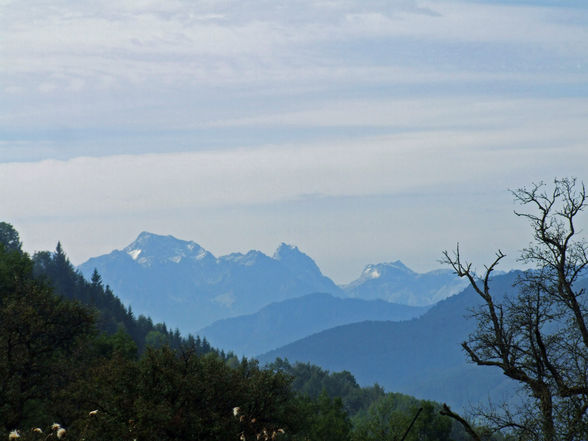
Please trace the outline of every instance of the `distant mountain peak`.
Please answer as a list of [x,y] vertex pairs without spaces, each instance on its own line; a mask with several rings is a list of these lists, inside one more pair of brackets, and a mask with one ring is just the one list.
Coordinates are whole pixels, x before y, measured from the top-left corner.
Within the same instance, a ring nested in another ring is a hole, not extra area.
[[413,270],[408,267],[402,262],[400,260],[396,260],[396,261],[383,264],[383,265],[387,267],[392,268],[403,271],[409,273],[415,273]]
[[296,246],[284,243],[281,243],[273,255],[273,259],[278,261],[290,268],[295,268],[299,271],[303,267],[310,271],[321,274],[320,269],[312,258],[303,252]]
[[170,234],[166,235],[162,235],[153,233],[146,231],[142,231],[137,237],[133,243],[141,242],[154,241],[170,241],[186,243],[190,243],[192,241],[185,241],[177,238]]
[[273,254],[273,258],[276,260],[281,260],[287,256],[298,255],[307,256],[302,252],[301,252],[297,246],[289,244],[282,242]]
[[134,241],[122,250],[138,263],[142,265],[147,265],[151,263],[153,259],[170,261],[175,263],[179,263],[186,258],[201,260],[207,257],[213,257],[212,254],[193,241],[185,241],[177,238],[171,235],[160,235],[144,231],[142,231]]
[[348,296],[366,299],[373,299],[378,298],[397,303],[414,306],[424,306],[433,304],[444,298],[457,293],[466,285],[467,281],[460,279],[450,271],[445,269],[422,273],[415,272],[399,260],[390,262],[366,265],[358,278],[343,287]]
[[247,266],[251,266],[260,261],[270,258],[260,251],[256,250],[250,250],[245,254],[239,252],[233,253],[220,257],[220,261],[233,262],[242,265]]
[[393,262],[374,264],[368,264],[364,269],[361,274],[360,278],[364,280],[367,279],[377,279],[388,274],[392,271],[395,273],[400,272],[411,275],[416,274],[416,273],[399,260]]

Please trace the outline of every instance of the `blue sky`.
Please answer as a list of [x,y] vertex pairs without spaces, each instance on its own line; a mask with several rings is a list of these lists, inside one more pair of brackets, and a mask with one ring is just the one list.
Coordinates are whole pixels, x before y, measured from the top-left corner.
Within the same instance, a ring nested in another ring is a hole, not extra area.
[[293,243],[315,258],[325,273],[341,283],[355,278],[366,264],[399,259],[419,271],[436,268],[441,251],[459,242],[475,262],[486,263],[498,246],[513,256],[530,240],[525,223],[511,215],[514,208],[508,189],[559,176],[585,178],[588,167],[588,8],[581,1],[342,1],[278,0],[166,1],[0,1],[0,198],[3,219],[17,226],[27,250],[52,249],[60,239],[74,263],[128,244],[143,230],[194,240],[215,254],[258,249],[270,254],[283,241]]

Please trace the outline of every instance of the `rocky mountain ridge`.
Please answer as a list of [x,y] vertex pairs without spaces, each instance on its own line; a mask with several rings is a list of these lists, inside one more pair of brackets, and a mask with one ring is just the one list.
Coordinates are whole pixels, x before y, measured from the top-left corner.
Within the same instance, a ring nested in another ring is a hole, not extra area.
[[337,297],[349,297],[364,300],[380,300],[412,306],[428,306],[459,291],[464,283],[448,271],[442,270],[421,274],[414,272],[399,261],[367,266],[357,280],[345,286],[338,286],[322,272],[313,259],[294,246],[282,243],[271,257],[257,250],[252,250],[246,253],[234,253],[217,257],[196,242],[181,240],[172,236],[142,232],[132,243],[122,249],[90,259],[78,267],[88,279],[95,268],[126,305],[130,305],[136,313],[148,314],[158,321],[163,321],[173,328],[179,328],[182,333],[193,333],[218,320],[255,313],[267,305],[313,293],[327,293]]

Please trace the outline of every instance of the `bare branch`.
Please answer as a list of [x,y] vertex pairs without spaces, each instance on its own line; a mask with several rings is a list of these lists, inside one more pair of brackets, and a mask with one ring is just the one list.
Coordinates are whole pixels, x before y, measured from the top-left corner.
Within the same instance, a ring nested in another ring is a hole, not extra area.
[[482,441],[481,437],[472,427],[465,419],[458,414],[452,411],[447,404],[443,403],[442,408],[439,413],[442,415],[447,416],[455,420],[460,423],[466,432],[472,437],[474,441]]
[[[578,238],[578,215],[585,209],[587,198],[584,184],[578,184],[575,178],[555,179],[549,187],[542,182],[512,191],[515,200],[529,210],[515,211],[516,215],[529,221],[533,234],[533,242],[520,254],[520,260],[535,267],[522,274],[515,284],[518,293],[502,301],[492,292],[491,275],[505,255],[499,250],[493,263],[485,268],[485,274],[480,279],[472,269],[472,264],[463,260],[458,245],[454,253],[443,252],[443,262],[450,265],[459,277],[466,277],[474,290],[484,302],[471,315],[478,323],[477,329],[462,346],[471,361],[477,365],[497,367],[507,376],[525,386],[528,398],[524,414],[505,413],[505,420],[498,414],[494,420],[487,420],[498,430],[509,429],[526,439],[529,435],[545,441],[586,439],[588,422],[588,321],[584,287],[577,285],[588,269],[588,243],[582,238]],[[458,415],[444,408],[445,415]]]

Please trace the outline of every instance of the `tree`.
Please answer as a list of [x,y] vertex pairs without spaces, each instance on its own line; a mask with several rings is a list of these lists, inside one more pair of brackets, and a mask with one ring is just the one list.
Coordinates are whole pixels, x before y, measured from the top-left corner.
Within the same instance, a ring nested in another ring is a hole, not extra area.
[[315,401],[307,398],[301,400],[302,415],[305,423],[302,432],[305,440],[316,441],[345,441],[350,439],[351,423],[340,398],[330,398],[324,389]]
[[19,234],[14,228],[11,224],[4,222],[0,222],[0,244],[2,244],[7,251],[21,251],[21,243]]
[[366,413],[355,418],[352,441],[396,441],[402,439],[406,435],[405,441],[448,441],[456,438],[451,434],[452,428],[452,421],[448,418],[439,415],[437,403],[418,400],[412,397],[396,393],[389,393],[372,404]]
[[97,269],[95,268],[92,274],[91,279],[91,283],[92,287],[97,288],[103,288],[103,284],[101,275],[99,274]]
[[[529,220],[533,234],[532,243],[522,251],[519,260],[532,268],[520,274],[515,285],[516,292],[501,299],[492,289],[491,274],[505,256],[500,250],[483,275],[478,276],[470,263],[463,259],[458,248],[454,254],[444,251],[444,261],[452,267],[458,276],[467,278],[482,302],[482,306],[475,310],[473,316],[477,322],[477,330],[461,345],[471,361],[477,365],[495,367],[522,386],[524,400],[520,406],[508,405],[483,413],[489,426],[515,434],[518,439],[545,441],[571,441],[588,439],[588,302],[586,296],[588,256],[588,245],[584,239],[578,237],[578,218],[586,205],[585,187],[574,179],[556,179],[551,187],[541,183],[513,191],[514,200],[524,207],[530,207],[533,211],[515,212],[516,216]],[[483,439],[465,420],[445,406],[443,413],[453,417],[462,423],[475,439]]]

